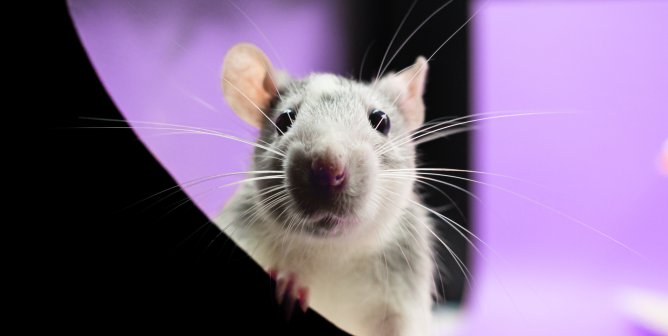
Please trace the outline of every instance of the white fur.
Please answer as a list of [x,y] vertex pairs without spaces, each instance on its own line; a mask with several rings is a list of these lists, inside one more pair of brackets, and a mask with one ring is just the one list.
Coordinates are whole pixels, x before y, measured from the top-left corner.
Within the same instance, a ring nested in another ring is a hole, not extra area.
[[[342,329],[354,335],[429,335],[431,323],[431,310],[432,263],[427,251],[405,268],[411,268],[420,288],[417,292],[406,287],[405,283],[398,281],[395,274],[389,273],[384,260],[372,248],[387,245],[370,242],[368,247],[337,241],[328,243],[321,240],[317,242],[286,236],[281,232],[270,229],[275,226],[266,222],[264,217],[250,227],[240,227],[237,211],[224,211],[216,222],[247,253],[265,269],[274,268],[298,274],[300,284],[308,287],[311,294],[311,306],[323,316]],[[233,207],[254,192],[247,186],[238,191],[225,209]],[[415,230],[415,243],[424,246],[430,245],[426,230]],[[385,222],[372,226],[384,228],[392,227]],[[383,216],[378,220],[385,221],[389,220]]]
[[338,77],[334,75],[330,74],[320,74],[314,77],[307,85],[306,90],[310,96],[316,97],[320,97],[324,94],[335,92],[340,88],[340,81]]

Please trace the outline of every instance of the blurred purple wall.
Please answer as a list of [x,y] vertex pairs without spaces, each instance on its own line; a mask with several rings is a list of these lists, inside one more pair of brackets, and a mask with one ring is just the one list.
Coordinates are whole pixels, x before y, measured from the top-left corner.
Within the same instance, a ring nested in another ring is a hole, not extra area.
[[[133,127],[146,126],[132,121],[145,121],[180,124],[218,130],[253,141],[257,132],[235,116],[223,100],[220,85],[221,64],[226,51],[237,42],[252,42],[265,51],[276,67],[285,69],[294,76],[302,76],[315,70],[342,73],[343,57],[346,53],[336,3],[329,1],[238,1],[243,13],[226,1],[135,1],[129,0],[97,1],[69,0],[69,7],[77,29],[92,62],[105,87],[122,113]],[[171,131],[162,130],[136,129],[137,135],[179,183],[206,176],[249,169],[252,147],[237,142],[205,135],[163,135]],[[242,177],[220,179],[187,188],[186,192],[209,217],[215,216],[235,187],[215,189],[221,185]],[[90,122],[90,125],[110,126],[110,123]]]
[[[475,267],[474,284],[465,331],[466,335],[629,335],[641,332],[622,310],[630,307],[620,303],[629,288],[639,288],[666,295],[668,290],[668,177],[659,171],[659,152],[668,135],[668,1],[496,1],[492,0],[473,22],[473,113],[574,112],[570,114],[510,118],[485,122],[475,134],[474,169],[519,177],[539,184],[543,187],[497,177],[477,176],[482,181],[503,187],[531,198],[578,220],[583,224],[509,193],[483,185],[476,185],[475,190],[482,202],[474,202],[476,230],[496,253],[484,248],[487,259],[477,258]],[[601,231],[642,254],[644,259],[584,225]]]

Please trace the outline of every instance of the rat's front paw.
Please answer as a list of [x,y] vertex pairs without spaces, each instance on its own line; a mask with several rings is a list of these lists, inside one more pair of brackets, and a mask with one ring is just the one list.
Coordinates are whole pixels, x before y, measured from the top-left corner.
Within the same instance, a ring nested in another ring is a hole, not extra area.
[[299,283],[298,276],[293,272],[281,272],[275,269],[269,269],[268,272],[271,278],[276,281],[276,298],[279,304],[284,306],[286,314],[286,318],[290,318],[295,307],[295,303],[299,304],[300,309],[305,313],[308,308],[309,292],[307,287],[303,286]]

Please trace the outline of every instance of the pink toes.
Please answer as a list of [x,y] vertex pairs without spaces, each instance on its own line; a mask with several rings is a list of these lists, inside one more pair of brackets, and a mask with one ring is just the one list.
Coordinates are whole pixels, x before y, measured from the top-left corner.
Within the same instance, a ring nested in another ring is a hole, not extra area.
[[309,292],[308,287],[299,287],[297,291],[297,295],[301,310],[304,312],[308,311],[309,303]]
[[297,275],[293,272],[280,272],[273,268],[268,270],[269,276],[276,281],[276,301],[285,308],[286,319],[290,319],[295,308],[295,305],[298,304],[301,311],[306,312],[308,308],[309,300],[309,292],[307,287],[300,286]]

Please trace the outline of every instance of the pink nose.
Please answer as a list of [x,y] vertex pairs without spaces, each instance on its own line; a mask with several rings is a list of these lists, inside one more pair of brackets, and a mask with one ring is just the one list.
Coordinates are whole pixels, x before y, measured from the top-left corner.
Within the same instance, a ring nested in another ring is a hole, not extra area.
[[336,187],[340,185],[344,182],[346,175],[345,167],[342,161],[338,159],[329,160],[317,159],[312,162],[311,169],[312,180],[317,184],[324,187]]

